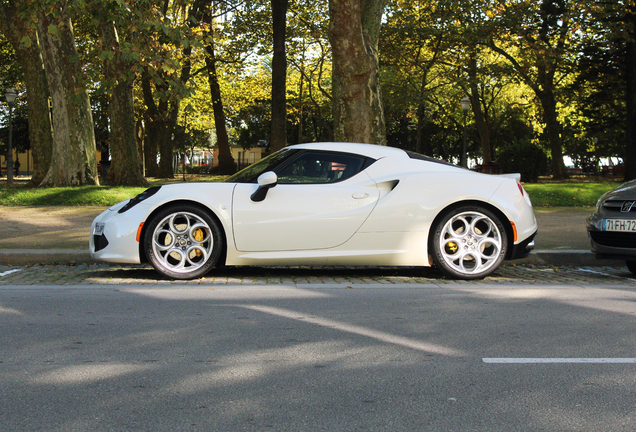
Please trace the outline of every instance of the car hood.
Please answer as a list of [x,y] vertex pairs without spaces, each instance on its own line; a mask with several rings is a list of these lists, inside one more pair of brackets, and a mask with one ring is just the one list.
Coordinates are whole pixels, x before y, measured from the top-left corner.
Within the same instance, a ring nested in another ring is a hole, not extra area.
[[636,200],[636,180],[633,180],[620,185],[604,194],[601,199],[604,201],[609,199],[614,200]]

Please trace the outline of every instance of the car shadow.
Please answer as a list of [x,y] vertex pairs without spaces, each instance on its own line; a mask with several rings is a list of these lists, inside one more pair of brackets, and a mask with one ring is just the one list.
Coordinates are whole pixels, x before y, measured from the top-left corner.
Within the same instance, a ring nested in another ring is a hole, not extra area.
[[[356,267],[284,266],[236,266],[232,267],[224,267],[212,269],[207,275],[200,279],[262,279],[271,280],[280,279],[305,280],[330,278],[360,280],[391,277],[402,278],[413,278],[442,279],[446,277],[434,268],[426,267]],[[100,277],[156,281],[173,280],[163,276],[148,265],[141,266],[126,266],[100,270],[95,272],[95,276]]]

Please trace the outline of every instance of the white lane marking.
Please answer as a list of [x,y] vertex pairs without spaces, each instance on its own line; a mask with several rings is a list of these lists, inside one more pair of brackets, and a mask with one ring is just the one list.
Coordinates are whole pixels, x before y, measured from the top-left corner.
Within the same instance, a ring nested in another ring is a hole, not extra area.
[[615,364],[636,363],[636,358],[483,358],[483,363],[500,364],[552,364],[556,363],[563,364],[573,364],[577,363],[594,364]]
[[624,279],[624,277],[619,276],[607,273],[591,270],[587,269],[579,268],[577,270],[582,272],[586,272],[590,273],[597,274],[610,277]]
[[0,277],[8,275],[12,273],[21,271],[21,269],[15,269],[13,270],[9,270],[2,273],[0,273]]

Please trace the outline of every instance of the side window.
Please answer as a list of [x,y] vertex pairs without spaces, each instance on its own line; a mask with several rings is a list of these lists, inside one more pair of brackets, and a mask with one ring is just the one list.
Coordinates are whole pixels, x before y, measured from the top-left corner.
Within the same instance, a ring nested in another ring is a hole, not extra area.
[[299,157],[283,167],[277,172],[279,184],[322,183],[331,183],[343,180],[352,176],[359,172],[363,166],[366,158],[359,156],[346,154],[323,152],[307,151]]

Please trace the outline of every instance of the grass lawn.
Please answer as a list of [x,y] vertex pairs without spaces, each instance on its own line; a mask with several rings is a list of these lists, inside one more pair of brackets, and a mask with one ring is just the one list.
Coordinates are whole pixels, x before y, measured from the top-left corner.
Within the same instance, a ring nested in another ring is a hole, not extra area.
[[[17,180],[13,188],[9,188],[4,184],[0,184],[0,205],[5,206],[109,206],[134,196],[146,189],[143,187],[124,187],[92,186],[57,188],[45,188],[41,189],[29,187],[25,180]],[[600,195],[620,184],[620,182],[574,182],[554,183],[550,182],[524,185],[535,207],[589,207],[595,205]],[[148,179],[151,186],[183,181],[180,176],[173,181],[158,180]],[[206,177],[195,179],[199,181],[222,181],[225,177]],[[190,177],[187,181],[196,181]]]
[[[5,206],[110,206],[127,199],[131,198],[144,191],[147,187],[102,186],[63,187],[57,188],[36,188],[28,186],[27,180],[19,180],[14,183],[14,187],[8,188],[5,183],[0,185],[0,205]],[[179,183],[184,181],[180,176],[172,181],[148,179],[150,187],[170,183]],[[207,176],[203,178],[197,178],[196,181],[221,181],[226,177],[221,176],[211,177]],[[188,178],[190,182],[195,181],[193,178]]]
[[621,184],[620,182],[608,182],[590,183],[586,182],[576,183],[542,183],[524,184],[524,189],[528,192],[534,207],[591,207],[595,206],[598,199],[602,194]]

